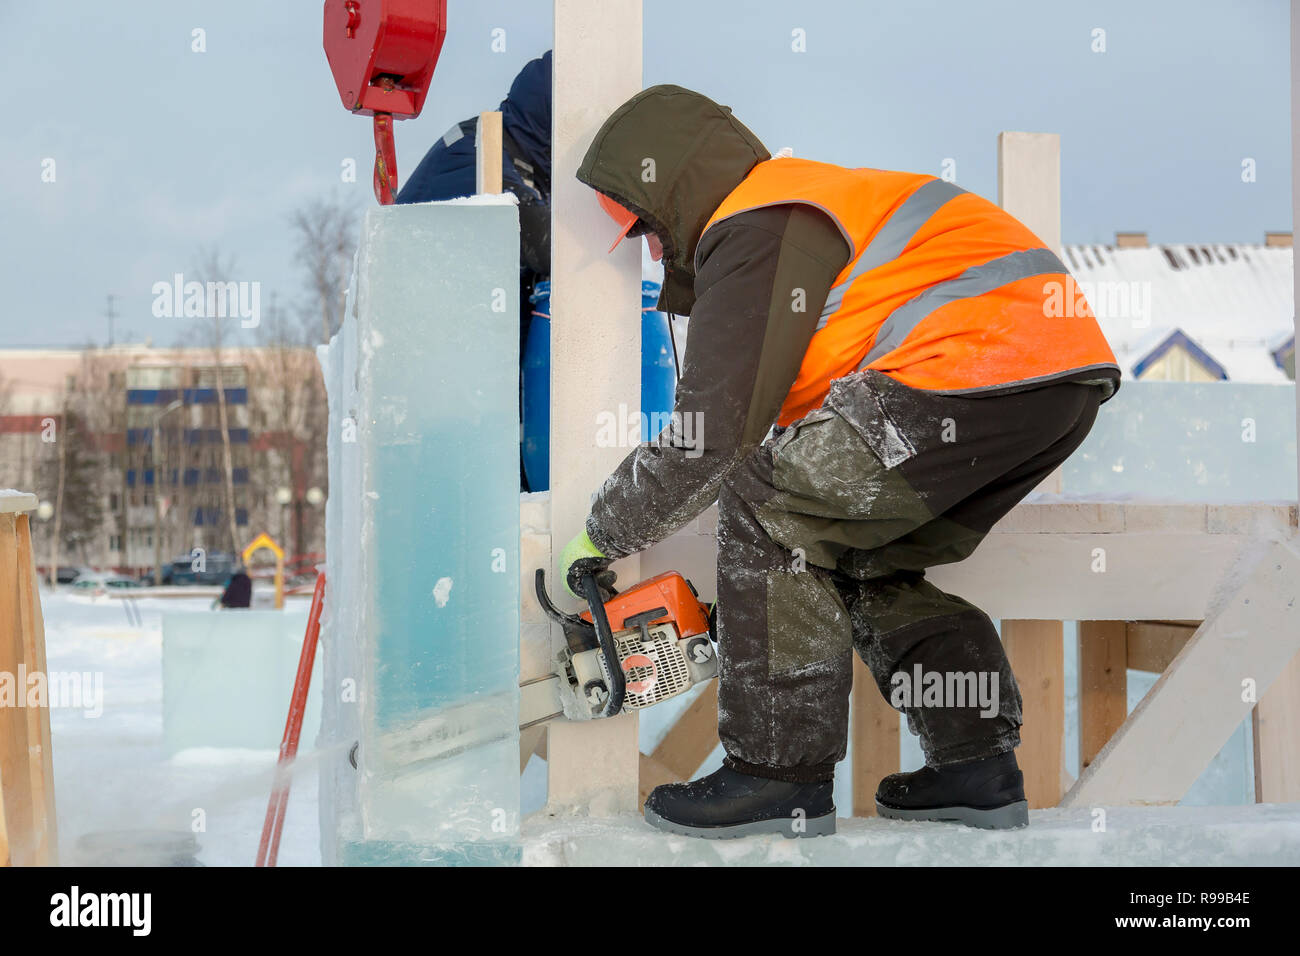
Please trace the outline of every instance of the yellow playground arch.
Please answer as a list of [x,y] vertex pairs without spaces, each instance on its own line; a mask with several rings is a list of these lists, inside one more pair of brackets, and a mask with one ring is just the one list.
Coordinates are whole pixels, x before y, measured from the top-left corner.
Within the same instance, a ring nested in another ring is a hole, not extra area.
[[275,592],[275,607],[280,610],[283,606],[284,592],[284,551],[267,533],[263,532],[254,539],[243,549],[240,557],[246,566],[250,555],[263,548],[270,550],[274,554],[276,563],[274,580]]

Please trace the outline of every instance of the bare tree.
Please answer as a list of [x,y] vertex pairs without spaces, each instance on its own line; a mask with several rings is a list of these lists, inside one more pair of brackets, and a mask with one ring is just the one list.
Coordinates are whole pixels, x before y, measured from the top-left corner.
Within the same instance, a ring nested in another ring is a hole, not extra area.
[[320,318],[321,342],[325,344],[341,324],[344,302],[357,236],[358,211],[356,206],[347,203],[337,196],[308,202],[292,213],[291,222],[297,237],[297,261],[304,271],[312,308]]
[[259,462],[259,486],[269,490],[283,486],[291,489],[293,514],[292,530],[281,527],[282,544],[294,554],[305,550],[304,508],[301,495],[312,485],[323,486],[326,468],[327,404],[323,379],[317,359],[306,338],[306,327],[295,332],[284,313],[273,305],[259,330],[260,349],[255,360],[256,397],[250,394],[261,431],[261,439],[268,451]]
[[53,487],[54,520],[50,542],[50,575],[53,582],[62,554],[75,553],[83,563],[90,563],[89,548],[96,541],[104,523],[103,494],[107,469],[102,438],[111,426],[112,405],[111,400],[110,363],[91,345],[83,350],[78,371],[65,380],[60,409],[54,424],[53,458],[44,462],[37,480],[41,487]]
[[[235,554],[239,551],[233,475],[234,470],[230,436],[229,413],[226,398],[224,352],[227,338],[225,324],[229,319],[219,314],[217,310],[209,307],[207,316],[197,321],[203,324],[201,330],[212,355],[214,385],[217,399],[219,431],[222,446],[224,503],[230,550]],[[200,282],[225,283],[234,272],[234,259],[224,260],[216,246],[200,250],[196,271]]]

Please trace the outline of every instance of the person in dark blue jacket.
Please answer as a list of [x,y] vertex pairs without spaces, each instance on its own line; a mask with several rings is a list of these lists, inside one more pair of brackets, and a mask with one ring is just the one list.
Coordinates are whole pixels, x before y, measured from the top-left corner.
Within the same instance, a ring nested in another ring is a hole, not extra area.
[[[501,103],[503,138],[502,179],[504,188],[515,194],[519,204],[520,236],[520,355],[522,362],[532,309],[529,297],[536,283],[550,277],[550,216],[552,53],[548,50],[544,55],[528,62],[514,79],[507,96]],[[428,151],[395,198],[398,204],[445,200],[472,195],[476,188],[476,116],[452,126]],[[528,489],[521,460],[521,488]]]
[[[541,279],[550,276],[550,171],[552,55],[549,51],[526,64],[514,80],[507,96],[501,103],[503,134],[503,186],[519,199],[521,235],[521,268]],[[448,199],[472,195],[475,189],[476,116],[454,125],[429,150],[396,196],[396,203],[414,203]]]

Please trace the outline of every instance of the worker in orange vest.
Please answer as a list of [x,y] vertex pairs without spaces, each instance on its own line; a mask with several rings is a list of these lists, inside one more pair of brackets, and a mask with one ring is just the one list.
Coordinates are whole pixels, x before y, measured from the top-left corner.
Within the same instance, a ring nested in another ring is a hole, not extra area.
[[654,441],[633,450],[596,493],[585,528],[561,554],[567,583],[664,539],[716,500],[718,504],[719,735],[727,753],[723,768],[697,781],[656,787],[645,804],[645,818],[660,829],[710,838],[764,832],[814,836],[834,831],[833,769],[846,753],[848,705],[855,647],[889,703],[906,714],[927,758],[922,770],[885,777],[875,795],[881,816],[1005,828],[1027,824],[1027,806],[1014,748],[1020,743],[1021,699],[995,626],[982,610],[926,581],[925,568],[968,557],[992,526],[1076,449],[1119,382],[1119,368],[1090,310],[1057,255],[1017,219],[975,194],[934,176],[773,157],[726,107],[678,86],[655,86],[629,99],[600,128],[577,174],[617,222],[620,237],[643,235],[666,269],[659,308],[691,317],[673,421]]

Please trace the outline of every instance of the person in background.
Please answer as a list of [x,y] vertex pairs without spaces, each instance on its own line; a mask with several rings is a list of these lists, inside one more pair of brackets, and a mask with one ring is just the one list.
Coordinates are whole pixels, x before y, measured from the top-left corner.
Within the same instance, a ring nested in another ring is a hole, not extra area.
[[[552,52],[531,60],[519,71],[499,109],[502,114],[503,141],[502,186],[516,196],[519,203],[520,237],[520,355],[522,360],[532,309],[529,298],[537,282],[550,278],[550,213]],[[452,126],[428,151],[395,199],[400,204],[445,200],[472,195],[476,187],[476,116]],[[521,488],[527,489],[521,461]]]
[[219,600],[222,608],[249,608],[251,604],[252,582],[250,577],[242,566],[238,566],[227,583]]

